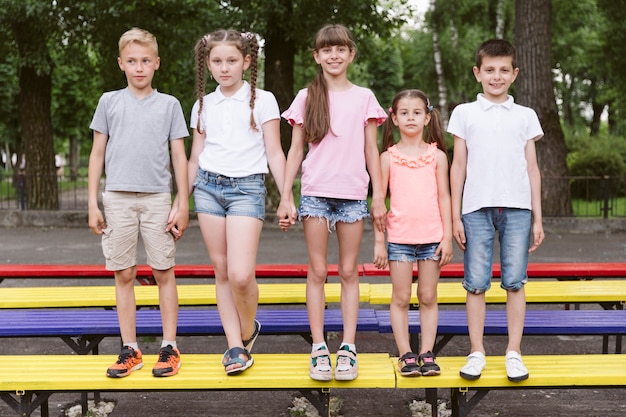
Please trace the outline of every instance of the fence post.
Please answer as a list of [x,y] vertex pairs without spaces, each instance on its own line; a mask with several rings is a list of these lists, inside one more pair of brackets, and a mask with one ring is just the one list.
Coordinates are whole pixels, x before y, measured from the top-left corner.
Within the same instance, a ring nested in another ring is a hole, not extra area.
[[610,185],[610,176],[606,175],[603,176],[604,180],[603,182],[604,188],[604,198],[603,217],[604,219],[608,219],[608,213],[610,209],[609,207]]

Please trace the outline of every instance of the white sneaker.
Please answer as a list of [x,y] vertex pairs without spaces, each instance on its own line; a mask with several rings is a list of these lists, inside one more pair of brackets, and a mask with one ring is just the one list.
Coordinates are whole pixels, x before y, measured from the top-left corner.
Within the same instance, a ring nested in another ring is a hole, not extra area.
[[485,356],[482,352],[476,351],[467,356],[465,365],[460,371],[460,376],[465,379],[470,380],[476,380],[480,377],[482,372],[486,366],[486,360]]
[[529,376],[528,370],[524,365],[522,360],[521,355],[514,351],[509,351],[506,355],[506,370],[509,381],[514,382],[518,382],[526,380]]

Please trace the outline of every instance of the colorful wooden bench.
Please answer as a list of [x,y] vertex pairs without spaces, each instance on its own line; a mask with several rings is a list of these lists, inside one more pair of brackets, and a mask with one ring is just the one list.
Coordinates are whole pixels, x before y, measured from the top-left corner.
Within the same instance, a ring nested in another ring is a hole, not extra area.
[[[21,416],[29,416],[40,406],[43,417],[48,415],[48,398],[55,393],[94,391],[106,392],[121,391],[133,392],[171,390],[200,391],[227,390],[298,390],[309,398],[318,399],[317,405],[323,416],[328,416],[330,395],[332,389],[450,389],[453,416],[465,417],[490,390],[511,390],[549,388],[554,389],[626,387],[626,355],[526,355],[524,359],[531,377],[524,382],[512,383],[507,380],[503,356],[487,356],[487,368],[477,381],[466,381],[458,374],[465,361],[465,357],[442,357],[438,359],[443,374],[435,377],[407,378],[397,374],[397,359],[381,353],[359,353],[360,370],[358,379],[348,382],[335,381],[321,382],[312,380],[308,374],[309,354],[255,354],[255,365],[243,374],[235,377],[224,375],[220,354],[188,354],[183,356],[183,365],[179,374],[169,378],[154,378],[148,369],[142,369],[123,379],[106,378],[104,370],[116,357],[109,355],[40,355],[0,356],[0,366],[23,371],[11,373],[11,378],[0,377],[0,397]],[[156,355],[144,355],[144,361],[148,363],[156,361]],[[592,367],[583,367],[580,363],[593,363]],[[470,398],[469,391],[476,391]],[[293,366],[299,362],[303,366]]]

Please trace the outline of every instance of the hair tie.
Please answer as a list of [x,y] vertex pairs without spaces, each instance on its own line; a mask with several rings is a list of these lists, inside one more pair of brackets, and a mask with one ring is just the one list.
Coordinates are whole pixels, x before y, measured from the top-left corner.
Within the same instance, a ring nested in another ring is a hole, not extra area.
[[432,112],[433,110],[433,106],[431,105],[428,106],[429,112]]
[[391,107],[389,107],[388,111],[389,113],[393,113],[393,108]]

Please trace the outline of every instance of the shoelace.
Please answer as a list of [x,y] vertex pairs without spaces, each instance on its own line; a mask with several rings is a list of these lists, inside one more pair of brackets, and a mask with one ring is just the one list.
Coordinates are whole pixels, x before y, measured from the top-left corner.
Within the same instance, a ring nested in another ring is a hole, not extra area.
[[158,362],[168,362],[172,361],[175,356],[176,356],[174,351],[169,349],[162,349],[160,352],[159,358]]

